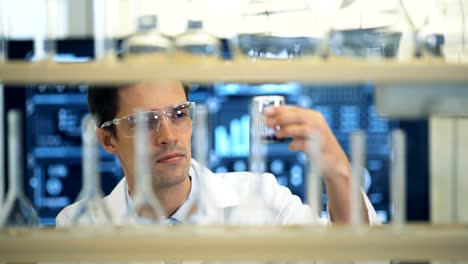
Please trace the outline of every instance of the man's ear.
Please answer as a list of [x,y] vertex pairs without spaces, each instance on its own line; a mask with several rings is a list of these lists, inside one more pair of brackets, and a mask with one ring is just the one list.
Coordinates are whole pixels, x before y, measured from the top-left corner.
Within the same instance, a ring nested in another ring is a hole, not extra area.
[[97,128],[96,131],[96,135],[98,140],[104,149],[108,152],[112,154],[116,154],[116,146],[114,145],[113,138],[114,137],[111,132],[105,129],[99,128]]

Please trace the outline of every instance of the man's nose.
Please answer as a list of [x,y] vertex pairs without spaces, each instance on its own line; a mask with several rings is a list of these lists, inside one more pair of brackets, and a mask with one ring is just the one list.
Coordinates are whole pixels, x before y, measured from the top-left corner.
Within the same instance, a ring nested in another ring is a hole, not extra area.
[[[160,123],[159,130],[156,135],[154,140],[157,145],[171,144],[177,141],[177,135],[174,130],[174,128],[170,122],[165,118],[162,118]],[[156,131],[152,132],[156,134]]]

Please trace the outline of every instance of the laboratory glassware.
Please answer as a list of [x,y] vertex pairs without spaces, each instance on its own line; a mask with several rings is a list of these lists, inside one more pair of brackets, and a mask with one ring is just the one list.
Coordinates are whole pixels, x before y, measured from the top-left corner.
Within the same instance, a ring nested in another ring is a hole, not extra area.
[[38,15],[43,17],[39,22],[34,24],[35,28],[35,33],[33,45],[34,45],[34,61],[41,61],[52,62],[55,60],[56,50],[56,43],[58,23],[58,5],[60,0],[42,0],[37,2],[39,9]]
[[39,225],[39,218],[34,208],[29,200],[24,193],[23,189],[24,179],[22,161],[24,157],[22,153],[23,144],[21,139],[23,134],[21,129],[22,119],[21,112],[18,110],[10,110],[7,115],[8,121],[8,165],[9,169],[8,173],[9,183],[9,188],[4,206],[0,216],[0,227],[7,226],[35,226]]
[[390,192],[391,196],[391,206],[392,224],[396,227],[400,227],[405,224],[406,218],[406,149],[406,136],[403,130],[398,129],[391,132],[391,144],[392,148],[391,153],[391,157],[390,176],[391,182],[390,186],[391,190]]
[[189,206],[187,206],[188,210],[184,212],[185,222],[192,224],[206,224],[215,223],[215,208],[213,205],[212,192],[207,183],[205,177],[209,171],[208,171],[210,150],[209,143],[209,133],[208,135],[209,127],[208,121],[209,114],[208,107],[203,104],[196,104],[193,111],[193,145],[194,147],[193,158],[201,165],[197,173],[199,173],[192,178],[192,184],[197,184],[197,190],[192,199],[188,200]]
[[105,62],[114,62],[116,59],[114,38],[113,35],[113,30],[112,26],[114,21],[112,21],[111,10],[111,3],[115,4],[115,1],[109,0],[93,0],[93,16],[94,38],[94,44],[95,60]]
[[136,181],[135,192],[129,207],[127,223],[130,224],[141,224],[146,225],[162,223],[162,222],[167,216],[165,210],[153,190],[151,162],[149,148],[148,146],[150,138],[149,132],[149,122],[153,122],[151,120],[156,118],[153,112],[144,112],[137,108],[136,126],[134,142],[135,146],[135,175]]
[[249,167],[250,173],[245,179],[242,189],[247,191],[241,193],[239,206],[232,211],[227,221],[229,224],[244,225],[270,225],[277,224],[276,216],[271,204],[268,204],[272,201],[266,197],[271,190],[265,189],[264,178],[270,176],[265,173],[267,148],[262,138],[264,136],[263,113],[255,106],[253,99],[250,108],[250,144]]
[[368,60],[390,60],[397,59],[400,51],[400,40],[407,24],[401,9],[397,1],[391,0],[378,1],[366,0],[355,0],[353,1],[343,1],[336,10],[330,36],[330,50],[333,57]]
[[320,0],[295,0],[291,1],[269,0],[251,0],[247,4],[240,20],[238,32],[237,46],[238,56],[246,57],[254,61],[261,59],[296,59],[305,57],[309,58],[319,55],[323,52],[322,41],[326,41],[326,34],[330,27],[326,25],[330,20],[326,19],[332,15],[325,15],[326,11],[323,5],[316,4]]
[[428,0],[424,2],[424,5],[421,5],[420,1],[412,0],[399,0],[399,4],[405,19],[407,27],[407,30],[403,32],[403,34],[400,47],[401,49],[400,59],[406,59],[423,58],[427,59],[443,56],[444,36],[444,31],[446,31],[447,10],[448,6],[446,0]]
[[271,107],[276,107],[285,104],[285,100],[284,96],[274,95],[269,96],[257,96],[253,97],[252,102],[252,111],[256,111],[260,114],[259,118],[259,122],[260,135],[263,142],[268,143],[274,143],[284,141],[284,140],[277,138],[275,134],[275,130],[281,129],[279,127],[273,128],[268,127],[264,118],[264,110],[268,107],[273,106]]
[[317,223],[320,218],[322,210],[322,182],[321,159],[321,137],[319,132],[314,132],[309,135],[307,142],[307,156],[308,160],[307,165],[307,184],[306,186],[307,202],[310,208],[311,214],[310,219],[311,223]]
[[147,15],[138,17],[138,32],[125,39],[123,45],[123,55],[126,60],[132,62],[143,62],[147,61],[156,62],[163,62],[167,61],[173,49],[173,44],[171,39],[158,31],[158,17],[155,15]]
[[97,141],[95,128],[96,128],[93,118],[89,113],[83,117],[82,122],[83,165],[82,168],[82,189],[77,199],[77,206],[72,217],[72,225],[109,225],[113,223],[112,216],[103,198],[103,194],[101,188],[101,180],[99,170],[99,157]]
[[365,166],[366,154],[366,134],[362,131],[356,131],[351,133],[351,170],[352,170],[350,190],[351,197],[350,202],[350,224],[354,227],[358,227],[362,225],[363,221],[363,210],[362,205],[363,201],[362,192],[362,187],[363,183]]
[[175,37],[175,46],[176,58],[181,61],[191,61],[192,59],[203,58],[202,62],[214,61],[218,60],[221,56],[221,51],[220,42],[218,38],[204,30],[203,25],[203,20],[189,20],[187,23],[187,31]]

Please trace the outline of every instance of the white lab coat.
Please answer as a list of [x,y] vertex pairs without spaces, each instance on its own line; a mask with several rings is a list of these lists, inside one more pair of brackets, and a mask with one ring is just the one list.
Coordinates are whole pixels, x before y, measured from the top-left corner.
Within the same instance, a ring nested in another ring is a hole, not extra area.
[[[214,173],[202,166],[193,159],[189,173],[192,179],[192,187],[188,198],[178,211],[171,216],[180,221],[184,221],[181,217],[188,206],[189,202],[195,198],[199,190],[199,179],[204,180],[205,186],[204,192],[208,192],[211,197],[210,201],[214,201],[213,208],[210,218],[210,223],[219,224],[242,224],[242,222],[236,223],[239,219],[239,214],[236,218],[232,215],[237,213],[240,206],[244,206],[250,202],[248,192],[249,186],[254,186],[254,183],[261,177],[265,200],[273,213],[274,222],[278,224],[288,225],[289,224],[301,224],[310,223],[311,219],[310,208],[302,203],[299,197],[292,194],[289,189],[278,184],[273,174],[267,173],[260,175],[248,172]],[[118,225],[123,224],[130,201],[128,195],[126,179],[124,177],[109,195],[104,198],[105,202],[113,218],[114,222]],[[77,207],[77,202],[61,210],[56,219],[56,224],[58,227],[71,225],[71,221],[74,211]],[[376,213],[367,196],[363,194],[371,225],[380,223]],[[249,214],[241,217],[250,218]]]

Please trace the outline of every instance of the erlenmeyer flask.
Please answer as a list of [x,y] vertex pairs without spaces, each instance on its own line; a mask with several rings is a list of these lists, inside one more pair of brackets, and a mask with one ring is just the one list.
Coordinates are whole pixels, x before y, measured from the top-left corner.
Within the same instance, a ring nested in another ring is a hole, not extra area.
[[23,170],[22,161],[24,156],[22,154],[22,131],[21,127],[22,121],[21,112],[17,110],[10,110],[8,113],[8,145],[9,189],[7,195],[6,202],[0,216],[0,227],[5,226],[34,226],[39,225],[39,219],[35,210],[23,191]]
[[316,2],[319,0],[295,0],[291,1],[269,0],[250,0],[243,14],[240,23],[238,33],[238,49],[240,53],[238,55],[250,58],[251,60],[264,59],[296,59],[304,57],[313,57],[321,53],[322,42],[325,38],[328,29],[326,25],[326,16],[321,16],[325,11],[315,9],[316,5],[309,2]]
[[190,203],[190,205],[184,214],[185,222],[192,224],[206,224],[215,223],[215,211],[211,191],[207,185],[205,177],[208,170],[207,166],[209,165],[209,154],[210,150],[208,142],[209,142],[208,127],[208,106],[201,104],[197,104],[194,109],[193,120],[194,134],[193,138],[194,146],[193,158],[200,164],[199,170],[192,180],[192,185],[197,184],[197,192],[194,196],[194,199],[186,201]]
[[128,224],[141,224],[146,225],[159,223],[168,216],[166,213],[160,202],[154,192],[152,186],[152,172],[150,166],[150,158],[148,144],[149,138],[148,123],[151,118],[155,118],[154,114],[152,113],[138,111],[135,138],[135,173],[136,181],[135,194],[129,207],[128,216]]
[[113,223],[112,217],[103,199],[103,194],[101,188],[101,184],[100,175],[98,169],[99,159],[97,141],[95,131],[95,123],[91,115],[87,114],[82,121],[83,163],[82,175],[83,181],[83,187],[77,199],[78,204],[71,221],[73,225],[109,225]]

